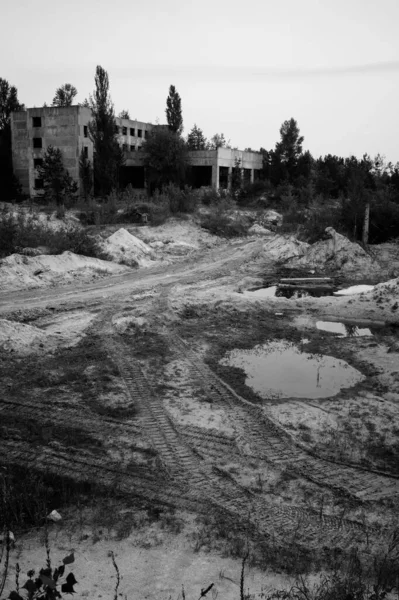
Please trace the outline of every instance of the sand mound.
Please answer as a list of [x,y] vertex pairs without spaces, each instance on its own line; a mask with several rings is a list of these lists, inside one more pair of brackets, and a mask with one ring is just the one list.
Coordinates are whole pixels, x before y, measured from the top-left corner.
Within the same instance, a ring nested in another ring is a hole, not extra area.
[[380,269],[379,264],[370,257],[358,244],[350,242],[346,237],[336,232],[332,227],[328,227],[325,231],[329,239],[317,242],[309,247],[303,255],[292,259],[285,263],[287,268],[311,267],[328,271],[342,271],[348,273],[353,273],[354,276],[358,275],[363,276]]
[[12,351],[24,354],[31,352],[40,347],[44,347],[47,337],[46,333],[39,328],[24,324],[14,322],[3,319],[0,319],[0,348],[7,351]]
[[126,229],[121,228],[106,239],[102,244],[102,250],[109,259],[120,264],[124,264],[134,267],[142,267],[151,266],[153,259],[153,251],[149,246],[131,234]]
[[300,241],[293,237],[286,237],[275,235],[263,244],[263,253],[264,253],[279,261],[285,261],[293,257],[302,257],[309,247],[309,244]]
[[75,281],[83,281],[92,280],[106,275],[122,273],[128,271],[128,268],[98,259],[79,255],[67,251],[59,255],[43,255],[31,257],[14,254],[0,261],[0,290],[6,291],[35,288],[69,283]]

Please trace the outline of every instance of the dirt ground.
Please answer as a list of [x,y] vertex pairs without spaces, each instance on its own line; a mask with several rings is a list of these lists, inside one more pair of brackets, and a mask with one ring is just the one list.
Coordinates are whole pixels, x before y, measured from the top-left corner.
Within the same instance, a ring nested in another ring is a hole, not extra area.
[[[280,246],[285,257],[298,255],[298,243],[288,237],[258,235],[226,242],[199,229],[194,221],[174,221],[157,228],[126,226],[125,230],[151,248],[151,260],[138,270],[122,266],[121,272],[95,279],[78,279],[76,284],[65,287],[58,272],[57,281],[32,289],[8,283],[0,294],[0,369],[3,392],[0,402],[0,436],[1,462],[11,473],[16,467],[46,477],[56,488],[60,479],[97,489],[89,498],[74,494],[62,499],[57,493],[49,499],[46,510],[59,510],[64,519],[50,526],[50,547],[55,562],[74,549],[76,588],[81,597],[109,597],[117,581],[109,552],[113,551],[122,576],[119,592],[127,597],[182,598],[182,584],[190,598],[213,582],[212,598],[238,598],[242,556],[250,549],[245,582],[254,598],[273,587],[290,587],[296,572],[322,572],[339,550],[341,556],[355,547],[366,556],[381,555],[397,522],[399,510],[399,281],[384,267],[373,279],[374,290],[356,296],[291,298],[251,296],[247,289],[275,284],[287,272],[277,259]],[[359,372],[359,382],[326,397],[258,392],[248,371],[225,363],[230,352],[267,352],[271,342],[288,343],[306,357],[328,357]],[[13,565],[18,561],[24,571],[44,565],[43,527],[26,533],[22,525],[16,536],[6,591],[13,588]],[[346,274],[317,272],[311,276],[331,276],[340,287],[354,283]],[[325,321],[345,323],[348,336],[320,328]],[[112,227],[103,232],[104,239],[116,232]],[[356,335],[361,327],[370,331],[368,335]],[[5,281],[12,281],[8,265]],[[306,269],[294,275],[310,276]]]

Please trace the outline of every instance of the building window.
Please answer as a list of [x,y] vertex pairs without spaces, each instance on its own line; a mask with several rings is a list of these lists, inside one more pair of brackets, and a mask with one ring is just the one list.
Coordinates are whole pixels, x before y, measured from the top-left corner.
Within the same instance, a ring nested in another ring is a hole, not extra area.
[[119,128],[116,124],[115,126],[115,134],[118,134],[119,132]]
[[36,178],[35,181],[35,189],[38,190],[42,190],[44,186],[43,179],[41,178]]
[[42,148],[42,138],[33,138],[33,148]]
[[127,144],[123,144],[122,147],[123,151],[127,151],[128,147],[128,146]]
[[87,138],[88,136],[88,126],[86,125],[84,126],[83,127],[84,137]]
[[32,117],[33,127],[36,128],[41,127],[42,125],[42,121],[41,117]]
[[135,151],[135,146],[134,145],[130,145],[130,151],[133,152]]
[[38,167],[42,166],[43,162],[43,159],[41,158],[34,158],[34,168],[38,168]]
[[84,146],[84,157],[87,158],[88,158],[88,147],[86,146]]
[[145,129],[144,134],[145,139],[148,139],[148,134],[150,133],[146,130]]
[[122,133],[123,135],[127,135],[127,127],[122,127]]
[[137,150],[140,151],[142,150],[142,146],[138,146]]
[[137,132],[138,137],[141,138],[142,138],[142,130],[140,129],[138,129]]
[[134,138],[135,134],[135,130],[134,128],[130,128],[130,136],[133,136]]

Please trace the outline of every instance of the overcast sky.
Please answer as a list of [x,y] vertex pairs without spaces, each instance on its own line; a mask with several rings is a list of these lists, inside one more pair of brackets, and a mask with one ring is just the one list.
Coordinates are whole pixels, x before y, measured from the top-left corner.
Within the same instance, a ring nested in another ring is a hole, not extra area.
[[173,83],[181,95],[185,135],[196,122],[208,137],[222,131],[233,146],[271,149],[279,138],[279,128],[284,120],[295,117],[305,138],[304,145],[315,157],[329,153],[345,156],[382,153],[393,162],[399,162],[399,0],[197,0],[109,0],[14,0],[1,10],[0,75],[18,88],[19,100],[29,107],[51,102],[56,88],[67,81],[78,88],[77,103],[93,92],[95,67],[99,64],[109,72],[111,95],[117,112],[128,108],[131,117],[142,121],[165,122],[165,108],[169,85]]

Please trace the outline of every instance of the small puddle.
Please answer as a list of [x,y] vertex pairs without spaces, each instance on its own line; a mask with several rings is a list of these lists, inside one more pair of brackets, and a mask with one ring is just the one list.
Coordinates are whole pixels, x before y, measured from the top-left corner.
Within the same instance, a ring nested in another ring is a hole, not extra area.
[[263,298],[268,297],[275,297],[276,295],[277,286],[276,285],[264,288],[255,288],[245,291],[244,294],[246,296]]
[[352,324],[348,324],[339,322],[321,321],[316,321],[316,328],[320,330],[334,333],[338,333],[340,337],[352,337],[373,336],[373,334],[369,328],[361,328],[356,325]]
[[219,361],[221,365],[237,367],[245,371],[247,377],[245,383],[263,398],[268,399],[289,398],[293,397],[302,398],[318,398],[329,397],[337,395],[341,389],[351,387],[365,378],[360,372],[341,359],[323,355],[317,355],[303,352],[293,343],[286,341],[275,341],[264,345],[260,345],[250,350],[235,350],[228,352],[226,356]]

